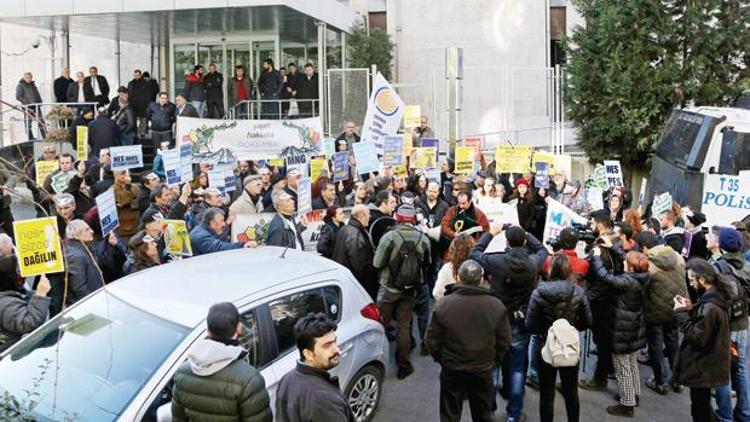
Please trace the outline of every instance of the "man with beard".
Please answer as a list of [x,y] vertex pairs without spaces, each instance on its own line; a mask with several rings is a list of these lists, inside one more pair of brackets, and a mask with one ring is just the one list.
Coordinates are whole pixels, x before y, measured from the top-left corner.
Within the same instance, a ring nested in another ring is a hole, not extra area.
[[476,227],[482,228],[477,232],[472,231],[476,240],[481,233],[489,231],[489,221],[484,213],[473,205],[471,190],[461,190],[457,192],[458,186],[454,186],[453,190],[456,195],[457,205],[448,209],[443,218],[441,232],[442,236],[447,239],[448,244],[454,239],[459,232],[465,232]]
[[296,368],[284,376],[278,384],[275,416],[279,421],[292,422],[323,421],[355,421],[344,395],[342,395],[337,377],[331,376],[328,371],[339,364],[340,352],[336,342],[336,323],[321,313],[306,315],[295,324],[294,335],[300,355]]

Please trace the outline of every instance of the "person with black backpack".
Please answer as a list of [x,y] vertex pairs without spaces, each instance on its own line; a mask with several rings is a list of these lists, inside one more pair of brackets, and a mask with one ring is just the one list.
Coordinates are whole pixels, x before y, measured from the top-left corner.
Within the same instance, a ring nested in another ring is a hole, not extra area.
[[415,292],[424,281],[423,272],[430,264],[430,239],[413,225],[416,223],[416,210],[412,205],[404,204],[398,210],[396,217],[397,224],[381,238],[374,255],[373,266],[380,271],[380,289],[377,302],[383,321],[384,326],[388,327],[395,311],[397,321],[396,348],[396,357],[398,369],[398,378],[403,379],[410,375],[414,370],[410,360],[410,331],[412,315],[416,299]]
[[586,330],[592,323],[592,315],[584,289],[576,285],[576,276],[572,266],[572,261],[566,251],[558,251],[549,262],[548,281],[540,283],[532,294],[526,316],[526,325],[530,332],[538,336],[536,347],[530,351],[537,357],[539,384],[539,405],[540,421],[545,422],[552,421],[554,416],[555,384],[558,372],[560,377],[568,422],[578,421],[580,416],[580,406],[578,394],[578,382],[580,347],[578,331]]
[[[716,400],[717,408],[716,413],[720,420],[737,420],[746,421],[750,420],[750,384],[747,363],[748,323],[748,301],[750,297],[750,269],[744,260],[742,253],[743,242],[741,234],[734,228],[729,227],[720,229],[719,236],[719,248],[724,252],[713,264],[724,282],[730,295],[729,302],[729,313],[730,333],[732,344],[731,382],[716,388]],[[736,404],[733,410],[731,392],[736,389],[737,399]]]

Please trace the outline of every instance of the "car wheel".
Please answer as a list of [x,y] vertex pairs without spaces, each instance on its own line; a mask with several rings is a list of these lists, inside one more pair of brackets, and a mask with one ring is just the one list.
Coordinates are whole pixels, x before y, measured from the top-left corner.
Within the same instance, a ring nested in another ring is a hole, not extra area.
[[380,400],[383,375],[381,371],[373,365],[368,365],[358,371],[349,383],[345,391],[345,396],[357,422],[369,422],[373,417],[377,409]]

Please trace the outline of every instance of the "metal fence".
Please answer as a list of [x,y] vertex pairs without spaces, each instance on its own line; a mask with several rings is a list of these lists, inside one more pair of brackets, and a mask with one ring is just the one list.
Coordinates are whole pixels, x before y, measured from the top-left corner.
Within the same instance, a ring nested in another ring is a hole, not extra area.
[[327,73],[327,108],[326,106],[327,116],[326,128],[329,133],[335,135],[343,131],[346,122],[353,121],[358,127],[362,126],[366,114],[370,90],[370,69],[329,69]]
[[97,112],[95,101],[85,103],[43,103],[24,105],[16,105],[3,110],[2,127],[2,146],[17,144],[31,140],[46,140],[56,142],[68,142],[71,138],[69,128],[75,118],[84,107],[90,107],[96,116]]

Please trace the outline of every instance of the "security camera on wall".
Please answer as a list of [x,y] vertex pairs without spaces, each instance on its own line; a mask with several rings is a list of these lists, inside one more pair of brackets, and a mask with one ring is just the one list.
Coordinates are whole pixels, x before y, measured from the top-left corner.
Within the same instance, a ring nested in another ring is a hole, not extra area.
[[41,39],[38,37],[34,39],[31,44],[32,48],[34,48],[35,49],[39,47],[41,43]]

